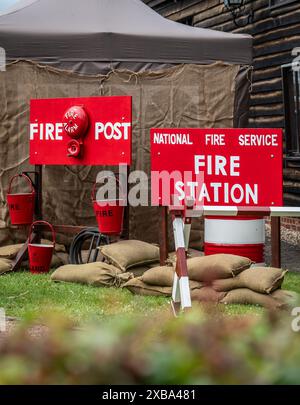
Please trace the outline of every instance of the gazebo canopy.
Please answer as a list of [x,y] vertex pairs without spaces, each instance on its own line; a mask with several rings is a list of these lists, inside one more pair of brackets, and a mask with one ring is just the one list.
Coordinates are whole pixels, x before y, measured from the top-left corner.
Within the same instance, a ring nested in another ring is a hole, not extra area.
[[139,0],[22,0],[5,13],[0,14],[0,46],[5,49],[8,60],[25,59],[34,60],[46,63],[75,62],[81,61],[106,62],[124,61],[129,62],[187,63],[207,64],[220,61],[236,64],[252,64],[252,37],[248,35],[232,34],[214,30],[191,27],[165,19]]

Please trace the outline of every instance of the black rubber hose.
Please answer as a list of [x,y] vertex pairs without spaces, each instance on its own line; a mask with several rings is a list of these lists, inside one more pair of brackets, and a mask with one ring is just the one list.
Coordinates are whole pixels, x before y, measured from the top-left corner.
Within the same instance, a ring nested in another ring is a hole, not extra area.
[[[99,232],[98,228],[86,228],[76,235],[71,244],[69,254],[69,264],[83,264],[82,255],[82,246],[87,240],[91,239],[88,259],[87,262],[93,262],[97,261],[98,251],[97,247],[105,244],[109,244],[109,238]],[[91,256],[94,249],[93,258]]]

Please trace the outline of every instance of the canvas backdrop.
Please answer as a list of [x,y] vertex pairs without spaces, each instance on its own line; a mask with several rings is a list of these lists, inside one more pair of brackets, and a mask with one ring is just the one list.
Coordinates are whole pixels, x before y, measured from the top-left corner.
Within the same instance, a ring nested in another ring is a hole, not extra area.
[[[239,80],[243,79],[244,87],[248,87],[247,68],[223,63],[215,63],[211,65],[196,65],[190,64],[150,71],[133,72],[133,71],[113,69],[105,75],[84,75],[31,62],[21,61],[9,64],[6,71],[0,73],[0,193],[1,199],[0,222],[0,244],[14,242],[24,239],[24,233],[10,227],[8,209],[5,201],[9,180],[13,175],[22,171],[34,169],[29,164],[29,99],[43,98],[131,95],[133,102],[133,164],[130,170],[143,170],[150,176],[150,129],[154,127],[232,127],[238,111],[237,105],[247,104],[247,92],[237,94],[237,87],[241,87]],[[43,207],[45,219],[56,224],[85,225],[96,225],[90,197],[92,185],[101,167],[61,166],[45,166],[44,170],[43,185]],[[158,242],[158,208],[139,207],[130,209],[130,237],[152,242]],[[192,232],[192,239],[201,240],[199,221],[195,226],[196,232]],[[26,190],[23,186],[19,190]]]

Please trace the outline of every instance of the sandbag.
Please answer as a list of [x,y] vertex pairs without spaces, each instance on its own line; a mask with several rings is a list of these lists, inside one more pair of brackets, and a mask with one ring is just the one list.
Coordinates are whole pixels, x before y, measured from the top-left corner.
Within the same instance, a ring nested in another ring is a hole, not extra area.
[[245,257],[228,254],[217,254],[213,255],[200,257],[195,257],[187,260],[188,272],[190,279],[202,282],[212,282],[213,280],[231,278],[235,276],[251,266],[252,263],[251,260]]
[[189,248],[196,249],[194,250],[203,251],[204,241],[203,235],[204,233],[203,229],[199,230],[193,229],[191,229],[190,233]]
[[23,245],[24,244],[15,244],[13,245],[9,245],[0,247],[0,258],[10,259],[14,259],[19,251]]
[[54,254],[53,254],[50,266],[52,268],[57,268],[63,265],[65,265],[64,261],[62,260],[60,256],[59,257],[55,251]]
[[131,278],[134,276],[130,273],[123,274],[119,269],[113,266],[106,263],[100,262],[95,263],[91,263],[79,265],[66,265],[58,268],[51,276],[52,281],[68,282],[72,282],[86,284],[96,286],[120,287]]
[[225,293],[224,299],[223,297],[220,302],[224,304],[246,304],[259,305],[271,309],[279,309],[284,307],[284,304],[280,300],[276,300],[272,295],[264,294],[259,293],[246,288],[241,288],[239,289],[235,289]]
[[2,258],[0,258],[0,274],[3,274],[7,272],[11,271],[12,265],[12,261],[8,259]]
[[274,298],[280,302],[287,308],[292,308],[300,305],[300,298],[299,294],[293,291],[278,289],[271,294],[273,298]]
[[269,294],[274,291],[281,287],[285,275],[287,271],[283,271],[282,269],[269,267],[254,267],[245,270],[234,278],[230,279],[214,280],[212,286],[217,291],[229,291],[233,289],[240,288],[248,288],[254,291],[265,294]]
[[218,303],[225,295],[225,293],[215,291],[212,287],[205,286],[199,289],[194,289],[191,293],[191,297],[192,301],[205,302],[211,302]]
[[139,277],[143,276],[144,273],[149,270],[149,267],[147,266],[138,266],[134,267],[130,268],[131,269],[127,271],[131,273],[135,276],[133,277]]
[[122,287],[127,289],[134,294],[140,295],[151,296],[171,296],[172,292],[172,287],[168,287],[154,286],[144,283],[141,279],[141,277],[137,277],[130,280],[123,285],[124,286]]
[[187,253],[187,257],[189,258],[198,257],[202,257],[204,256],[204,252],[202,251],[197,250],[192,248],[189,248]]
[[[187,252],[187,258],[202,257],[204,256],[204,252],[189,248]],[[176,251],[174,251],[169,253],[168,258],[166,264],[172,266],[174,266],[176,263]]]
[[148,263],[147,265],[142,265],[131,267],[130,268],[128,271],[134,275],[134,277],[139,277],[143,276],[144,273],[150,269],[156,267],[157,267],[161,264],[160,263],[156,261],[152,263]]
[[107,245],[101,246],[99,248],[101,253],[105,258],[108,262],[116,266],[125,272],[127,270],[135,266],[143,265],[155,262],[159,260],[159,249],[158,247],[148,243],[136,240],[125,240]]
[[155,267],[159,267],[160,265],[160,261],[158,260],[159,261],[155,261],[147,264],[144,266],[149,268],[148,269],[154,268]]
[[[56,243],[55,246],[55,251],[58,252],[66,253],[66,249],[64,245],[62,244]],[[52,241],[45,239],[41,239],[41,244],[52,244]]]
[[55,257],[56,255],[61,262],[60,266],[61,265],[65,265],[69,264],[69,255],[66,253],[62,252],[58,251],[60,252],[55,252]]
[[[95,253],[94,249],[90,254],[90,250],[88,249],[82,249],[81,251],[81,255],[82,261],[83,263],[87,263],[91,261],[91,259],[93,259]],[[97,262],[101,262],[104,261],[104,258],[100,252],[101,251],[96,252],[98,253],[96,260]]]
[[147,284],[165,287],[172,287],[173,283],[175,270],[174,267],[166,266],[158,266],[160,267],[155,267],[148,270],[147,270],[141,278],[142,281]]
[[204,219],[202,218],[193,218],[192,221],[190,233],[189,244],[189,248],[192,248],[201,251],[203,250],[204,240]]
[[[155,296],[168,296],[168,297],[172,295],[172,287],[168,287],[156,286],[144,283],[140,277],[136,278],[134,278],[130,280],[125,284],[124,283],[123,288],[126,288],[134,294],[140,295]],[[202,284],[198,282],[190,281],[190,289],[193,290],[197,288],[201,288]]]

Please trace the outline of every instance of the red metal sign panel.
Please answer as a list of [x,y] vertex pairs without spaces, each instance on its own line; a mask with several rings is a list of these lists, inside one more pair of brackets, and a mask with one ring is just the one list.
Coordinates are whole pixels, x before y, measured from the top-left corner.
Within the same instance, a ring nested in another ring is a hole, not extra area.
[[151,136],[152,204],[161,205],[183,204],[186,199],[192,198],[197,205],[270,206],[281,206],[283,202],[282,155],[282,130],[276,129],[183,129],[151,129]]
[[65,165],[106,165],[131,164],[131,137],[132,115],[132,101],[130,96],[115,96],[110,97],[67,98],[57,99],[41,99],[31,100],[30,113],[30,164]]

